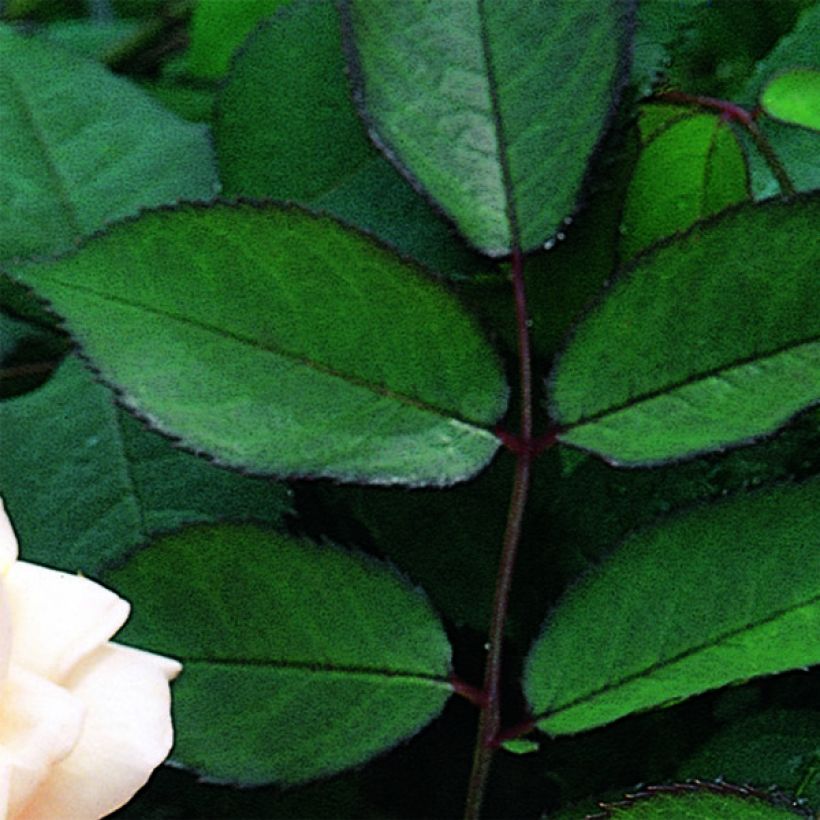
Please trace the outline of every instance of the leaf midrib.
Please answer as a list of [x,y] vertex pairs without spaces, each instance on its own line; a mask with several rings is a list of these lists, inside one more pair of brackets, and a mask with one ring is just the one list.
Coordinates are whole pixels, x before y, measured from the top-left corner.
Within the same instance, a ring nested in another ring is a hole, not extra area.
[[[456,412],[408,395],[394,391],[383,385],[375,384],[357,376],[344,373],[304,355],[264,345],[255,340],[216,326],[187,317],[181,316],[157,307],[146,305],[136,301],[98,291],[94,288],[71,281],[66,281],[54,276],[47,276],[50,282],[67,289],[82,292],[100,300],[143,311],[149,314],[194,327],[248,346],[302,365],[323,375],[338,379],[349,385],[361,388],[419,410],[425,411],[449,421],[455,421],[478,431],[493,435],[488,426],[469,419]],[[81,338],[82,334],[76,334]]]
[[[674,393],[679,390],[694,385],[732,370],[738,369],[770,359],[804,346],[811,345],[820,342],[820,334],[806,338],[790,342],[778,348],[760,355],[754,355],[723,364],[710,370],[700,372],[680,381],[635,396],[619,404],[604,409],[563,426],[562,432],[567,433],[589,424],[594,423],[625,410],[632,409],[639,405]],[[555,417],[560,421],[560,412],[554,412]]]
[[344,664],[316,663],[270,659],[242,658],[218,658],[188,657],[183,655],[182,659],[186,667],[197,665],[253,667],[266,669],[289,670],[311,674],[339,674],[360,677],[387,678],[401,678],[439,684],[453,688],[446,677],[429,673],[406,670]]
[[612,682],[553,709],[546,710],[536,715],[536,721],[552,718],[579,706],[593,701],[600,696],[608,694],[637,680],[650,677],[656,672],[663,670],[694,656],[701,652],[720,647],[724,643],[738,636],[774,622],[799,610],[820,603],[820,593],[805,600],[776,611],[769,615],[756,621],[747,622],[739,627],[724,632],[710,640],[650,665],[643,669]]
[[492,116],[492,122],[496,137],[497,155],[502,175],[502,183],[505,200],[505,213],[508,225],[510,245],[512,249],[520,249],[521,243],[511,170],[509,163],[509,147],[501,114],[497,79],[494,69],[485,9],[485,0],[477,0],[477,11],[479,19],[482,58],[486,69],[487,85]]
[[43,163],[52,182],[57,198],[61,205],[69,229],[74,237],[81,236],[83,232],[80,222],[79,214],[69,195],[51,151],[50,147],[35,118],[32,108],[12,72],[4,72],[3,76],[12,95],[15,99],[28,127],[34,142],[38,147],[43,158]]

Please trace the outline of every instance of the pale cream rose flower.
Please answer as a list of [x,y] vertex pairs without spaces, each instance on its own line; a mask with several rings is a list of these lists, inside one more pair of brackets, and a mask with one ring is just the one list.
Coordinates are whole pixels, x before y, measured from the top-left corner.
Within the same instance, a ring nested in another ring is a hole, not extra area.
[[169,683],[182,669],[175,660],[108,642],[128,618],[130,605],[114,593],[87,579],[17,560],[18,548],[16,537],[0,500],[0,820],[97,820],[127,803],[169,753],[173,742]]

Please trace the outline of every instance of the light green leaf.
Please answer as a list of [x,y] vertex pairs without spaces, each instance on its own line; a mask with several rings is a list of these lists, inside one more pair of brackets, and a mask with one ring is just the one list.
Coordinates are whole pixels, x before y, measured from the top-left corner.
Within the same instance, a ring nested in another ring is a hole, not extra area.
[[442,626],[423,595],[386,566],[368,557],[247,526],[192,528],[165,539],[136,555],[125,567],[105,575],[106,583],[131,600],[151,604],[137,607],[118,640],[182,659],[184,672],[174,686],[175,761],[213,778],[251,784],[271,782],[290,785],[326,776],[364,762],[416,733],[439,713],[450,695],[450,647]]
[[507,739],[501,743],[501,748],[510,753],[518,755],[530,754],[538,751],[540,747],[539,742],[523,738]]
[[478,472],[495,453],[499,442],[489,428],[505,410],[506,388],[498,361],[471,318],[442,286],[371,239],[331,219],[288,206],[222,203],[149,212],[89,241],[83,248],[52,263],[28,266],[21,274],[62,316],[106,380],[121,389],[123,402],[192,449],[204,451],[227,464],[281,476],[327,476],[369,483],[448,484]]
[[628,795],[624,801],[612,804],[601,804],[606,813],[590,816],[590,820],[601,820],[626,816],[630,818],[644,818],[648,820],[758,820],[785,820],[796,817],[795,805],[781,796],[772,795],[742,786],[735,786],[724,783],[708,783],[696,781],[691,783],[674,784],[670,786],[651,786],[635,794]]
[[778,75],[768,83],[761,96],[761,105],[767,114],[784,122],[815,130],[820,130],[820,71],[811,69],[800,69]]
[[632,4],[611,0],[581,0],[533,4],[437,1],[384,4],[378,0],[348,0],[342,5],[357,97],[378,141],[397,165],[441,206],[472,244],[489,255],[506,255],[514,245],[526,250],[538,247],[559,228],[563,219],[575,209],[578,192],[590,157],[616,99],[625,70]]
[[76,357],[69,357],[43,387],[23,397],[0,402],[0,490],[15,524],[23,559],[94,576],[103,564],[123,558],[158,534],[189,524],[229,519],[279,522],[290,505],[290,493],[285,485],[230,473],[176,448],[114,405],[112,393],[96,382]]
[[100,229],[107,222],[135,213],[141,208],[187,199],[210,198],[217,191],[218,183],[205,127],[183,122],[156,104],[146,93],[96,63],[37,39],[25,38],[0,25],[0,201],[14,205],[0,210],[0,260],[66,250],[80,237]]
[[[193,16],[187,67],[192,74],[209,79],[218,79],[227,72],[232,55],[258,22],[290,4],[291,0],[218,0],[197,0]],[[304,67],[308,69],[312,55],[305,55]]]
[[554,369],[549,387],[552,417],[563,427],[559,440],[599,454],[615,464],[652,464],[737,444],[777,430],[795,414],[820,399],[820,248],[815,240],[820,211],[820,195],[805,195],[788,203],[778,200],[740,206],[641,256],[614,283],[576,329]]
[[[684,230],[693,224],[749,197],[745,159],[734,132],[719,117],[709,114],[691,114],[681,118],[680,109],[672,111],[666,125],[659,128],[653,127],[640,155],[629,188],[624,208],[620,248],[623,259],[629,259],[658,240]],[[645,106],[644,111],[652,115],[654,106]]]
[[348,79],[345,74],[339,19],[335,4],[300,0],[265,24],[252,36],[234,60],[231,72],[220,92],[214,124],[214,138],[226,195],[294,201],[328,212],[347,223],[371,232],[392,246],[437,271],[451,275],[473,275],[487,268],[487,260],[472,252],[457,237],[448,222],[435,213],[381,153],[371,143],[351,99]]
[[[779,40],[766,57],[757,64],[755,71],[741,92],[737,101],[750,107],[757,105],[761,93],[770,80],[783,72],[799,68],[812,68],[816,70],[820,65],[820,41],[816,35],[820,26],[820,3],[815,3],[802,12],[793,30]],[[820,164],[816,159],[820,152],[820,134],[808,129],[798,128],[763,117],[758,122],[759,129],[770,143],[797,190],[806,191],[820,188]],[[765,198],[779,194],[779,186],[766,162],[744,131],[740,131],[749,161],[753,192],[757,198]]]
[[606,560],[569,590],[551,613],[525,664],[524,688],[540,729],[557,736],[599,727],[631,713],[663,705],[751,677],[772,674],[820,662],[820,480],[737,496],[669,519],[631,537]]

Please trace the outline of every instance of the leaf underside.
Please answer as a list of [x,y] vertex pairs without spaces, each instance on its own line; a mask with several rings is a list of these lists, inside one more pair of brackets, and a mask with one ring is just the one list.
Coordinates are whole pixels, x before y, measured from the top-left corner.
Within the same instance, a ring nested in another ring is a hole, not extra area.
[[563,219],[573,211],[588,161],[614,105],[626,67],[627,38],[633,4],[607,0],[582,0],[528,4],[486,3],[482,0],[454,3],[444,0],[385,4],[374,0],[348,0],[342,5],[355,92],[375,140],[404,173],[448,214],[471,244],[490,256],[506,255],[515,245],[527,251],[538,247],[559,228]]
[[194,527],[164,538],[105,576],[105,582],[132,600],[152,601],[137,610],[117,639],[182,659],[185,671],[174,685],[175,760],[211,778],[247,784],[275,783],[292,786],[358,765],[411,736],[438,715],[449,696],[450,647],[443,628],[423,595],[388,567],[372,559],[328,545],[321,546],[247,525]]
[[499,444],[488,428],[506,408],[506,388],[497,359],[472,320],[448,292],[418,269],[363,235],[329,219],[290,206],[217,203],[209,206],[189,205],[147,213],[89,241],[80,250],[50,263],[29,265],[20,275],[66,319],[68,327],[106,380],[120,390],[123,402],[163,431],[178,437],[186,447],[213,455],[220,462],[258,473],[286,476],[326,476],[367,483],[448,484],[474,474],[489,461]]
[[738,681],[820,663],[820,480],[741,495],[673,518],[633,536],[566,594],[549,617],[526,662],[524,689],[539,727],[556,736],[595,728],[637,711],[656,707]]
[[559,440],[599,454],[612,463],[623,465],[655,464],[737,444],[774,432],[795,414],[820,400],[820,247],[814,239],[820,218],[820,195],[803,195],[792,201],[773,200],[761,205],[741,205],[638,257],[578,325],[557,362],[548,385],[551,416],[563,428]]

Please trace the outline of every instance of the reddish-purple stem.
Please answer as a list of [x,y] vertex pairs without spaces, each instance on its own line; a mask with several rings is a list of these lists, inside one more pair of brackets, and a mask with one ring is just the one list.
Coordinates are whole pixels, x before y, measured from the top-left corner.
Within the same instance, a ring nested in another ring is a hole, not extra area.
[[748,124],[754,122],[754,115],[742,107],[732,102],[711,97],[691,94],[678,91],[668,91],[657,95],[656,99],[675,104],[680,104],[699,107],[706,110],[714,111],[721,114],[722,118],[727,121],[734,121],[748,128]]
[[528,313],[523,268],[523,253],[516,247],[512,253],[511,275],[514,293],[519,353],[519,370],[521,401],[520,432],[516,438],[521,445],[515,449],[516,467],[497,577],[489,635],[488,653],[483,686],[484,700],[481,710],[465,811],[465,820],[478,820],[500,726],[500,690],[503,641],[511,586],[529,488],[533,446],[532,371]]
[[483,690],[464,681],[453,673],[450,677],[449,682],[456,694],[464,698],[481,709],[485,704],[486,700],[485,694]]
[[534,718],[529,718],[525,720],[499,732],[496,737],[494,745],[499,746],[505,741],[521,737],[536,729],[536,723]]
[[784,197],[794,196],[797,190],[769,141],[760,129],[756,121],[760,112],[757,108],[751,112],[732,102],[706,96],[696,95],[678,91],[669,91],[657,95],[655,99],[666,102],[699,107],[706,110],[719,112],[724,121],[738,123],[747,131],[775,177]]
[[510,432],[500,427],[496,427],[493,431],[507,449],[516,454],[526,451],[534,458],[557,443],[558,437],[564,428],[553,426],[540,436],[534,437],[527,441],[520,436]]

